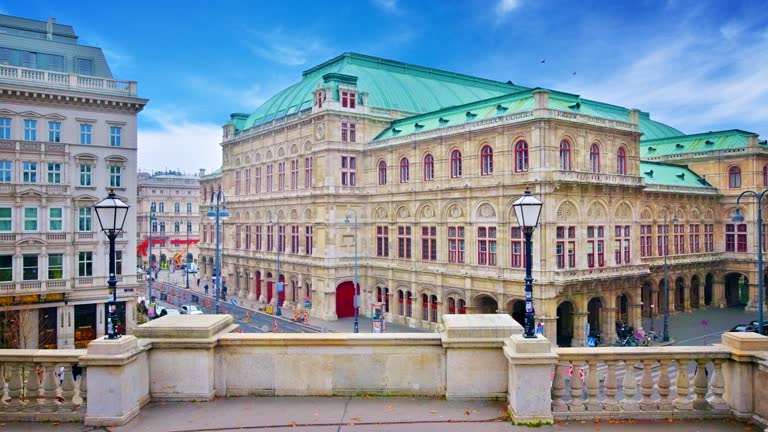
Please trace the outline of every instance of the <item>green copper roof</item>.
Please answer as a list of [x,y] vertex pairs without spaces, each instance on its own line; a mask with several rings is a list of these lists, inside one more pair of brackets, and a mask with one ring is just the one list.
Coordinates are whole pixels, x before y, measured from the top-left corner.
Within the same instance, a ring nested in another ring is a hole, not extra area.
[[[310,108],[312,103],[312,93],[323,81],[323,76],[327,74],[339,74],[357,78],[358,92],[368,92],[367,106],[413,113],[421,113],[434,111],[447,107],[490,98],[522,90],[526,88],[496,81],[353,53],[346,53],[303,72],[301,81],[281,91],[269,99],[243,122],[241,129],[245,129]],[[236,127],[238,121],[231,121]]]
[[645,140],[641,142],[640,149],[640,157],[645,159],[659,157],[732,149],[744,148],[748,145],[750,137],[755,135],[754,133],[738,130],[727,130],[680,136],[653,140]]
[[702,177],[691,170],[685,165],[680,165],[667,163],[646,161],[640,161],[640,169],[646,183],[650,186],[671,186],[702,189],[711,189],[713,192],[717,190],[712,186]]

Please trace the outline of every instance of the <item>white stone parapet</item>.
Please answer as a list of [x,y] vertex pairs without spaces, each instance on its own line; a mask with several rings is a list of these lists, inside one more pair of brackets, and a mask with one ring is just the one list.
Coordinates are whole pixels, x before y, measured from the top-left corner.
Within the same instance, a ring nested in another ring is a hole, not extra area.
[[130,96],[137,96],[137,82],[90,76],[19,67],[7,65],[0,65],[0,81],[31,85],[42,85],[48,88],[61,88],[70,90]]

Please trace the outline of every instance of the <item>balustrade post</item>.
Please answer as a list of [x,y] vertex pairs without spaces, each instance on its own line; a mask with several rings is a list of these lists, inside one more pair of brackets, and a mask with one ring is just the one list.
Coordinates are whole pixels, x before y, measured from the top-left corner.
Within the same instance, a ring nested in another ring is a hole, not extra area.
[[604,386],[605,388],[605,394],[606,398],[603,402],[603,409],[607,411],[617,411],[620,409],[618,401],[615,399],[618,389],[616,373],[616,369],[617,361],[607,361],[607,374]]
[[[656,410],[657,406],[655,401],[651,399],[653,392],[654,385],[653,381],[652,370],[653,360],[642,360],[643,372],[641,380],[641,389],[642,399],[639,404],[641,410],[645,411]],[[627,373],[632,372],[630,371],[632,370],[624,372]]]
[[714,365],[713,370],[713,374],[711,382],[711,388],[712,396],[709,402],[713,409],[719,411],[728,411],[729,407],[723,397],[725,390],[725,384],[722,367],[723,359],[716,359],[712,361]]
[[25,392],[26,402],[22,412],[37,412],[39,408],[39,401],[38,401],[40,385],[38,373],[35,364],[32,364],[27,377]]
[[706,359],[696,359],[697,369],[694,378],[694,390],[695,394],[693,404],[694,409],[699,410],[706,410],[710,408],[709,403],[706,399],[706,395],[708,390],[708,381],[705,373],[706,363]]
[[57,411],[57,380],[55,374],[56,365],[52,363],[47,363],[43,365],[44,371],[44,375],[42,385],[43,400],[40,408],[40,412],[47,413],[51,413]]
[[568,403],[571,412],[581,412],[585,411],[585,407],[583,399],[583,384],[578,372],[583,365],[583,362],[573,362],[573,372],[570,377],[571,399]]
[[676,390],[677,396],[674,402],[674,407],[678,410],[684,411],[685,410],[693,410],[693,403],[688,397],[690,390],[690,383],[687,369],[688,365],[688,361],[683,359],[678,359],[677,362],[678,373],[676,383]]
[[11,364],[11,378],[8,387],[8,395],[10,399],[5,407],[7,412],[19,412],[24,407],[21,399],[23,388],[22,374],[23,368],[22,364],[18,363]]
[[589,366],[587,380],[587,399],[585,404],[588,411],[602,411],[602,404],[598,397],[599,391],[599,385],[597,367],[597,360],[590,360],[588,363]]
[[61,396],[63,400],[59,408],[59,412],[75,412],[75,406],[73,399],[75,392],[75,383],[72,371],[72,366],[66,363],[63,367],[63,379],[61,385]]
[[569,362],[558,362],[555,366],[555,374],[553,378],[552,393],[552,412],[568,412],[568,406],[563,398],[565,394],[565,380],[564,375],[568,372]]
[[622,411],[639,411],[639,405],[637,401],[635,401],[636,387],[636,379],[633,372],[634,364],[630,361],[624,361],[624,371],[623,388],[624,398],[621,402]]
[[81,402],[76,411],[85,413],[87,405],[87,373],[88,371],[86,367],[81,366],[81,370],[80,381],[78,390],[78,394],[81,400]]
[[669,374],[668,368],[670,361],[666,360],[661,360],[660,363],[661,367],[657,385],[659,397],[658,404],[658,409],[664,411],[669,411],[673,410],[674,406],[672,402],[669,398],[671,384]]

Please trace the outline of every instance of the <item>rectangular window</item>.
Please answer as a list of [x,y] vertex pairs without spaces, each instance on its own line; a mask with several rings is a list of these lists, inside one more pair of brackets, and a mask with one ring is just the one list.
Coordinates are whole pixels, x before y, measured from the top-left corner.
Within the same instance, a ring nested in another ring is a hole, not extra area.
[[37,120],[31,119],[24,119],[24,140],[29,141],[36,141],[37,137],[36,138],[37,126]]
[[261,193],[261,167],[256,167],[255,170],[254,175],[255,193]]
[[92,232],[92,207],[78,207],[78,231],[83,232]]
[[519,227],[512,227],[510,236],[511,244],[511,268],[525,268],[525,254],[524,237],[522,229]]
[[80,124],[80,145],[92,145],[92,124]]
[[93,253],[82,251],[78,253],[78,276],[83,277],[88,277],[93,275]]
[[350,108],[354,109],[356,105],[356,93],[347,91],[341,91],[341,103],[343,108]]
[[80,164],[80,186],[88,187],[92,186],[92,165],[88,164]]
[[11,139],[11,118],[4,117],[0,117],[0,139],[4,139],[9,140]]
[[271,225],[267,225],[266,236],[266,250],[269,252],[273,252],[275,251],[274,246],[274,226],[270,224]]
[[409,259],[411,258],[411,226],[398,226],[398,258]]
[[308,255],[312,255],[313,247],[313,227],[311,226],[306,226],[305,229],[305,254]]
[[343,186],[356,186],[356,158],[351,156],[341,156],[341,182]]
[[240,195],[241,193],[241,172],[242,171],[239,170],[235,171],[235,195]]
[[575,239],[576,235],[575,234],[576,230],[575,226],[569,226],[568,229],[568,238],[569,240],[567,244],[568,264],[568,268],[576,268],[576,248],[575,243],[576,245]]
[[22,255],[23,271],[23,280],[38,280],[39,276],[38,271],[39,255]]
[[49,208],[49,232],[59,232],[63,231],[63,208]]
[[464,263],[465,247],[465,228],[462,226],[448,226],[448,261],[452,263]]
[[55,121],[48,121],[48,128],[49,134],[48,141],[51,142],[57,142],[55,143],[61,142],[61,122]]
[[597,265],[597,267],[605,267],[604,250],[604,226],[587,226],[587,255],[588,267],[593,268]]
[[38,231],[38,209],[36,208],[25,207],[23,210],[24,214],[24,231]]
[[293,225],[295,226],[291,226],[291,253],[294,254],[298,254],[299,252],[300,237],[299,234],[299,226],[297,225]]
[[235,225],[235,245],[236,249],[240,250],[242,246],[241,243],[241,225]]
[[266,166],[266,192],[272,192],[273,188],[273,164],[272,166],[271,164]]
[[299,161],[297,160],[292,160],[291,163],[291,189],[294,190],[298,188],[298,170]]
[[55,55],[47,54],[47,69],[50,71],[60,72],[64,72],[64,57],[59,55]]
[[735,252],[736,248],[735,244],[736,242],[736,224],[725,224],[725,252]]
[[0,282],[8,282],[13,281],[13,255],[0,255]]
[[685,225],[680,224],[676,224],[673,226],[674,238],[673,242],[674,246],[674,254],[685,254]]
[[737,224],[737,252],[747,252],[747,224]]
[[122,264],[123,252],[121,251],[115,251],[115,272],[116,276],[122,275],[123,274],[122,269]]
[[436,229],[435,225],[430,227],[422,227],[422,260],[431,261],[436,261],[437,257],[437,246]]
[[75,63],[76,69],[76,73],[80,75],[86,75],[90,76],[93,75],[93,61],[90,59],[77,58]]
[[575,268],[576,264],[575,247],[575,226],[558,226],[556,229],[556,263],[558,268]]
[[285,225],[280,225],[278,228],[278,248],[281,253],[285,253],[286,241],[286,229]]
[[278,165],[278,191],[284,191],[285,189],[285,162],[279,162]]
[[37,60],[37,53],[28,51],[21,51],[20,55],[21,65],[22,67],[27,68],[38,69]]
[[356,125],[353,123],[341,122],[341,138],[342,142],[349,142],[353,143],[356,142]]
[[63,279],[63,254],[50,254],[48,257],[48,280],[54,280]]
[[109,167],[110,173],[110,187],[117,188],[122,187],[122,166],[113,165]]
[[110,128],[110,145],[113,147],[119,147],[121,146],[121,142],[122,128],[117,126],[113,126],[111,127]]
[[252,169],[249,168],[245,169],[244,179],[245,189],[245,193],[246,195],[250,195],[251,191],[251,170]]
[[704,224],[704,238],[705,252],[714,252],[714,224]]
[[689,248],[691,253],[700,253],[700,224],[689,224]]
[[376,226],[377,246],[377,257],[388,257],[388,226]]
[[652,231],[652,225],[640,225],[640,249],[641,257],[648,257],[653,255],[652,238],[653,238]]
[[0,160],[0,183],[10,183],[12,180],[12,162],[7,160]]
[[615,225],[614,254],[615,262],[617,265],[622,263],[626,264],[630,264],[630,226]]
[[255,230],[255,248],[258,252],[262,250],[262,226],[260,225],[256,225]]
[[492,266],[496,266],[496,227],[478,227],[478,265]]
[[49,184],[61,184],[61,163],[47,163],[47,179]]
[[245,226],[245,249],[250,251],[251,247],[251,239],[252,229],[250,224],[249,224]]
[[0,210],[0,232],[13,232],[13,209],[10,207],[2,207]]
[[668,225],[657,225],[657,256],[669,255],[668,229]]
[[23,183],[37,183],[37,168],[38,164],[35,162],[23,162],[22,165],[23,170],[22,173],[22,179]]
[[305,183],[304,187],[307,188],[311,188],[312,186],[313,165],[313,161],[312,158],[308,157],[309,158],[305,158],[305,169],[304,167],[305,173]]

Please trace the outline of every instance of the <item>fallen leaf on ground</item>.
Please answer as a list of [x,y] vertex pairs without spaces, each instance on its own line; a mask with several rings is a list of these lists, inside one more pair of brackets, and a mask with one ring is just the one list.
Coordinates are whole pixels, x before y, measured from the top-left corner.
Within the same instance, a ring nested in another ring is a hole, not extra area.
[[393,406],[391,405],[387,405],[386,409],[389,411],[392,411],[393,410]]
[[465,410],[465,415],[469,416],[470,415],[470,411],[469,410]]
[[437,413],[437,410],[430,410],[430,413],[434,414]]
[[581,423],[582,424],[586,424],[586,421],[585,420],[581,420],[580,424]]
[[296,425],[297,425],[295,421],[291,421],[290,424],[291,427],[296,427]]
[[361,419],[359,417],[355,416],[353,417],[351,417],[350,420],[355,421],[361,421]]
[[61,423],[59,421],[55,421],[51,423],[53,424],[51,425],[55,426],[59,426]]

